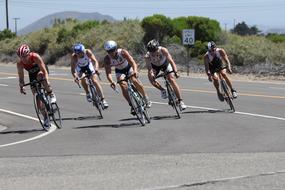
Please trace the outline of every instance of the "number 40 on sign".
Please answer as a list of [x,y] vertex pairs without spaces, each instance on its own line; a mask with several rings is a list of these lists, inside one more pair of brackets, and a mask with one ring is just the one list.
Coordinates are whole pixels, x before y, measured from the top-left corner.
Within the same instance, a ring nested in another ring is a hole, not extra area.
[[194,45],[195,39],[195,30],[193,29],[185,29],[182,31],[183,41],[183,45]]

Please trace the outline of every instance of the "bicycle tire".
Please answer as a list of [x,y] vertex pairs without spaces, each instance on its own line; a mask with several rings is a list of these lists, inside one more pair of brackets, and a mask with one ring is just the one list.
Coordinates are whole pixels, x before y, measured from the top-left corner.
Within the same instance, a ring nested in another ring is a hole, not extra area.
[[[146,121],[145,115],[143,109],[144,111],[143,105],[140,104],[143,104],[138,101],[139,95],[134,91],[132,91],[128,90],[128,93],[130,100],[131,105],[134,110],[137,117],[137,118],[143,127],[144,125],[145,127]],[[142,103],[142,100],[141,101]]]
[[232,96],[230,94],[229,89],[225,81],[223,80],[221,80],[221,85],[226,97],[225,98],[226,101],[229,106],[231,111],[234,112],[235,112],[235,109],[234,105],[232,101]]
[[99,95],[98,95],[96,90],[95,87],[96,86],[90,85],[90,90],[92,98],[93,106],[96,107],[99,113],[100,118],[103,119],[102,109],[101,102]]
[[174,91],[170,85],[168,83],[166,86],[168,94],[168,99],[170,104],[173,108],[175,110],[176,114],[179,119],[181,118],[180,113],[180,109],[178,104],[176,100],[177,99],[175,95]]
[[143,102],[143,113],[145,117],[147,123],[150,123],[151,122],[150,117],[148,111],[148,109],[146,107],[146,103],[141,93],[133,86],[132,87],[135,93],[136,92],[139,96],[139,97]]
[[[44,94],[34,94],[33,98],[34,106],[36,113],[37,116],[42,127],[45,131],[48,131],[50,127],[50,124],[48,128],[46,125],[45,127],[44,122],[44,114],[43,116],[42,111],[46,112],[49,122],[50,123],[50,118],[48,112],[48,110],[44,101],[44,98],[41,96]],[[42,104],[43,108],[43,110],[41,111],[38,105],[39,104],[37,103]]]
[[52,117],[53,121],[57,127],[57,128],[61,129],[59,128],[62,128],[62,120],[59,107],[58,107],[57,103],[52,103],[51,106]]

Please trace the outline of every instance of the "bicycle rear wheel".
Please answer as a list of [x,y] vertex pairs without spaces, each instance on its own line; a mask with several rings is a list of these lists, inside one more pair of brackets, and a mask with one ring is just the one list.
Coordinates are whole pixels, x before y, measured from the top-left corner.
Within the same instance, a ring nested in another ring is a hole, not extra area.
[[[45,131],[48,131],[50,127],[50,118],[48,114],[48,110],[44,102],[44,100],[42,96],[43,95],[38,94],[34,94],[33,99],[35,110],[40,123],[42,127]],[[45,118],[49,119],[48,120],[49,126],[45,126],[44,123]]]
[[233,103],[231,93],[230,94],[229,89],[225,81],[223,80],[221,80],[221,85],[223,90],[225,94],[225,99],[230,108],[231,111],[234,112],[235,112],[235,108]]
[[146,122],[146,118],[144,112],[145,111],[144,108],[143,104],[142,100],[143,101],[136,92],[132,92],[128,91],[130,100],[132,107],[133,108],[138,119],[142,126],[145,126]]
[[175,111],[178,118],[181,118],[180,114],[180,110],[177,100],[176,96],[174,92],[174,91],[170,85],[165,86],[167,87],[167,88],[169,103],[173,108]]
[[57,127],[57,128],[61,129],[59,128],[62,128],[62,120],[59,107],[58,107],[57,103],[52,103],[51,105],[52,117],[53,121]]
[[100,118],[103,119],[102,109],[101,100],[95,88],[95,86],[90,86],[90,89],[92,97],[93,107],[94,105],[97,109],[99,113]]

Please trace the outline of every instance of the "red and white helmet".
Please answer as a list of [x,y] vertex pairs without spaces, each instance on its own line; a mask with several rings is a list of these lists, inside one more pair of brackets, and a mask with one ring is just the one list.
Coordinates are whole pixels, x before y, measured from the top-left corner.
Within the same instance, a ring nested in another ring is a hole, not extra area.
[[19,57],[23,57],[27,56],[30,52],[30,49],[28,45],[26,44],[22,44],[17,50],[17,54]]

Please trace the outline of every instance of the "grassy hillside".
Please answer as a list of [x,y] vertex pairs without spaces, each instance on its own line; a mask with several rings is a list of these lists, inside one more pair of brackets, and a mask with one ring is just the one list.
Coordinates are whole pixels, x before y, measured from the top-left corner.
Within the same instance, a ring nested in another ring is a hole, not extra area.
[[[21,43],[26,43],[30,45],[33,50],[39,52],[43,57],[46,63],[60,65],[69,65],[69,57],[72,50],[72,45],[77,42],[82,42],[88,48],[90,48],[101,62],[105,53],[103,49],[104,42],[111,39],[117,41],[120,46],[128,49],[142,67],[144,66],[143,55],[145,52],[145,47],[142,41],[144,33],[139,20],[129,20],[111,23],[94,21],[81,22],[70,19],[67,21],[57,24],[52,28],[48,28],[19,37],[1,41],[0,46],[0,62],[14,62],[17,58],[15,51]],[[272,74],[285,75],[285,43],[275,43],[261,36],[247,36],[243,37],[227,33],[223,33],[220,37],[220,40],[217,42],[218,46],[223,47],[228,53],[231,61],[234,66],[236,72],[243,73]],[[187,53],[184,47],[179,44],[173,44],[173,40],[165,39],[164,44],[169,48],[174,58],[179,65],[181,69],[185,69],[186,57]],[[196,47],[190,51],[198,53],[198,58],[191,60],[190,67],[200,67],[194,70],[203,71],[203,64],[201,59],[205,44],[201,42],[197,42]]]

